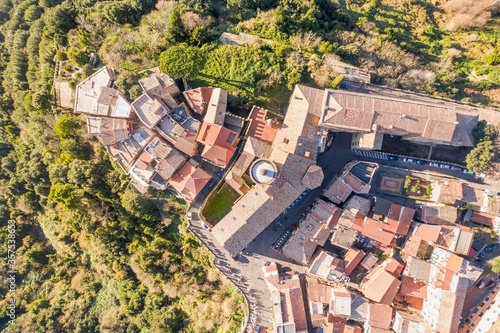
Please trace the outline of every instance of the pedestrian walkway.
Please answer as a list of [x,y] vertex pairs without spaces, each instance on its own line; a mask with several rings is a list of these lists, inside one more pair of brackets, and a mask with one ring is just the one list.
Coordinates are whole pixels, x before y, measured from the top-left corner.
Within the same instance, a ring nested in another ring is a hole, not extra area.
[[357,155],[366,157],[379,159],[388,160],[388,154],[386,153],[373,151],[359,150],[352,150],[353,153]]

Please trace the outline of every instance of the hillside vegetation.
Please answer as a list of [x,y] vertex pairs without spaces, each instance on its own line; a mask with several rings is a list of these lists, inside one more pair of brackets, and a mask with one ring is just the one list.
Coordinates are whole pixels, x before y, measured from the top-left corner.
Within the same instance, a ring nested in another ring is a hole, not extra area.
[[[0,239],[7,245],[7,219],[16,219],[17,272],[17,326],[8,325],[6,317],[1,316],[0,329],[5,332],[237,332],[244,317],[244,298],[212,268],[210,255],[187,231],[185,217],[186,205],[168,193],[151,192],[141,196],[128,185],[128,178],[108,156],[96,139],[86,134],[84,117],[53,107],[55,66],[59,63],[58,80],[67,80],[72,87],[95,70],[88,62],[93,53],[118,72],[116,85],[132,99],[142,93],[137,81],[145,69],[161,65],[177,50],[189,50],[189,61],[181,61],[175,70],[186,77],[191,87],[206,85],[221,86],[229,91],[229,109],[244,116],[253,103],[284,114],[293,85],[300,83],[323,88],[339,84],[331,64],[336,58],[373,72],[373,82],[462,101],[497,107],[500,100],[500,20],[495,5],[488,1],[462,0],[440,1],[440,7],[427,0],[182,0],[178,2],[145,0],[100,1],[96,0],[0,0],[0,72],[2,76],[0,107]],[[224,31],[235,33],[243,32],[258,35],[270,42],[236,48],[222,45],[217,40]],[[8,284],[4,278],[0,283],[0,311],[6,312]],[[1,276],[7,271],[7,247],[2,245],[0,252]],[[486,151],[496,139],[484,133],[480,138]]]

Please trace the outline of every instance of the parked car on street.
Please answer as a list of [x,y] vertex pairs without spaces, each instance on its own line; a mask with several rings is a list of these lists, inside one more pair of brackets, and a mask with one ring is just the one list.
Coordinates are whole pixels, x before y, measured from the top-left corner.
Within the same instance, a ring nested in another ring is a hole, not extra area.
[[409,158],[403,158],[403,161],[406,162],[413,163],[413,159]]
[[206,230],[208,231],[212,231],[211,230],[208,226],[209,225],[207,225],[203,222],[201,222],[202,227]]
[[489,245],[484,248],[484,252],[487,253],[494,251],[498,246],[497,244],[493,244]]
[[481,289],[485,286],[485,282],[484,279],[482,279],[478,282],[477,286],[480,290]]
[[423,160],[415,160],[414,163],[421,165],[425,165],[427,162]]
[[399,160],[399,157],[393,155],[389,155],[387,156],[388,160],[395,160],[395,161]]
[[460,171],[462,170],[462,168],[455,166],[451,166],[452,171],[453,170]]
[[446,164],[440,164],[439,167],[442,168],[449,169],[450,167],[450,165]]
[[188,212],[187,215],[187,219],[190,220],[192,219],[192,212]]
[[435,162],[430,162],[429,165],[435,167],[439,167],[439,164]]

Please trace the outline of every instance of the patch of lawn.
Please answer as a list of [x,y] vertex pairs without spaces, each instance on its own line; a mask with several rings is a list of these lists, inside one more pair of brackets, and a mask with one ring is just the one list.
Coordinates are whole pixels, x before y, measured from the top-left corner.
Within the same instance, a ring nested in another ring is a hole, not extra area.
[[487,227],[480,227],[476,224],[474,223],[470,223],[473,225],[474,237],[483,243],[483,244],[488,245],[494,244],[498,242],[498,238],[493,230]]
[[222,188],[218,192],[214,192],[208,199],[203,209],[202,213],[206,220],[213,226],[215,226],[231,209],[235,201],[239,198],[239,194],[235,191],[228,185],[224,184]]

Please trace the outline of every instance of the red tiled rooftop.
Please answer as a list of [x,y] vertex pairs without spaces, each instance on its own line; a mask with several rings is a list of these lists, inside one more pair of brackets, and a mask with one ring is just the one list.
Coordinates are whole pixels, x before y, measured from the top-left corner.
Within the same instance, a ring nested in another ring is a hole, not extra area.
[[368,312],[368,325],[373,327],[385,329],[389,329],[391,325],[393,314],[393,310],[390,306],[382,304],[372,303],[370,301]]
[[366,217],[364,227],[362,232],[361,232],[363,236],[370,238],[386,246],[390,246],[394,239],[394,234],[383,229],[385,226],[385,224],[376,220]]
[[352,273],[352,272],[361,261],[365,255],[365,253],[361,250],[351,248],[346,254],[344,259],[345,263],[345,273],[348,275]]
[[418,297],[419,298],[426,299],[427,297],[427,284],[424,282],[419,281],[405,275],[403,275],[401,284],[400,291],[399,293],[404,296]]
[[261,140],[271,145],[275,138],[277,131],[282,127],[275,123],[270,127],[267,122],[264,118],[267,110],[254,106],[248,118],[251,120],[250,126],[247,132],[248,136],[256,138]]

